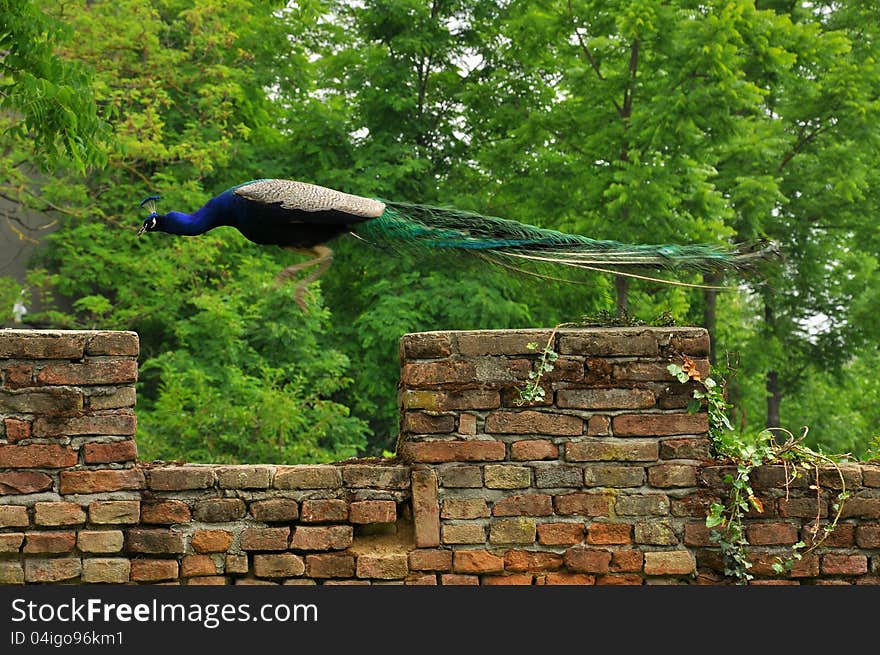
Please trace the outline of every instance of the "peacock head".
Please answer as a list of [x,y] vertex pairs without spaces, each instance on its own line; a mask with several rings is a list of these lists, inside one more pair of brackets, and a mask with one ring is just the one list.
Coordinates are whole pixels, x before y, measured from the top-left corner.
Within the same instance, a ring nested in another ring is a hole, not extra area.
[[141,201],[139,206],[146,209],[150,212],[144,221],[141,227],[138,231],[136,236],[139,236],[146,232],[153,231],[160,229],[164,216],[157,213],[157,202],[161,196],[150,196]]

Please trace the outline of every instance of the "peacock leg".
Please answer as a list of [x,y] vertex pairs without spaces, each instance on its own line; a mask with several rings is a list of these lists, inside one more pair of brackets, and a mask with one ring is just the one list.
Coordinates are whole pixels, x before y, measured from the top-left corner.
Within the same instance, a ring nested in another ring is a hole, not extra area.
[[304,310],[306,309],[304,295],[308,285],[315,280],[327,270],[331,264],[333,259],[333,253],[331,249],[322,245],[318,245],[306,251],[298,250],[300,252],[309,252],[315,255],[315,258],[288,267],[281,271],[276,278],[279,283],[284,281],[292,277],[298,272],[305,269],[316,267],[313,271],[296,285],[294,295],[297,305]]

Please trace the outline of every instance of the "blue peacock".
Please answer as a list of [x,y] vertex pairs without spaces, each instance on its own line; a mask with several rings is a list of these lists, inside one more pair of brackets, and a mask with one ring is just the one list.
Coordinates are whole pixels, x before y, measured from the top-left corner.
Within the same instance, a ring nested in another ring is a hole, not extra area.
[[150,196],[140,203],[150,212],[137,234],[155,231],[194,237],[221,226],[232,226],[250,241],[311,254],[313,258],[283,269],[277,279],[285,280],[311,268],[311,272],[295,286],[295,299],[299,306],[305,308],[304,295],[307,285],[319,277],[332,264],[333,252],[326,243],[347,232],[369,243],[395,248],[463,253],[518,272],[553,279],[562,279],[545,273],[548,268],[583,269],[689,286],[702,286],[647,276],[639,272],[648,269],[683,269],[702,272],[747,271],[778,254],[775,245],[766,241],[729,250],[710,245],[633,245],[610,240],[598,240],[500,218],[454,209],[356,196],[309,183],[283,179],[255,179],[225,190],[192,214],[172,211],[160,215],[157,210],[158,196]]

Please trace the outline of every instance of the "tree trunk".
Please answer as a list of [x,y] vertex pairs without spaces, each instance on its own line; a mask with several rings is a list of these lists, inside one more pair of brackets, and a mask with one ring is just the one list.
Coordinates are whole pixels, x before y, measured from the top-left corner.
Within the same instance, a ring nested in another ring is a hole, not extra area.
[[630,282],[630,278],[618,275],[619,276],[615,276],[615,285],[617,297],[616,304],[616,310],[618,318],[628,315],[628,294]]
[[766,428],[780,427],[780,406],[783,395],[780,387],[778,371],[770,370],[767,374],[766,380],[767,400],[767,417]]
[[[716,342],[717,324],[716,302],[717,300],[717,290],[713,289],[706,289],[704,292],[704,301],[703,324],[709,334],[710,342],[710,350],[709,357],[711,366],[715,367],[717,360]],[[706,285],[717,286],[720,282],[720,275],[713,273],[704,275],[703,280]]]

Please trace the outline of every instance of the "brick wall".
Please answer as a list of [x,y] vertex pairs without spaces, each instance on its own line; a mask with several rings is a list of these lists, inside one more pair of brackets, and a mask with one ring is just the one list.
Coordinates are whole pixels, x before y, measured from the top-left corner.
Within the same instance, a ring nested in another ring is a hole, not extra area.
[[[709,341],[701,328],[563,329],[552,343],[560,356],[545,380],[544,400],[520,407],[517,394],[538,357],[528,342],[547,343],[548,330],[419,333],[402,337],[400,399],[402,429],[398,461],[353,461],[321,466],[246,465],[175,465],[137,461],[134,414],[138,343],[134,332],[0,330],[0,419],[0,583],[343,584],[726,584],[720,559],[703,524],[707,506],[723,495],[724,464],[710,459],[706,415],[685,412],[691,390],[670,378],[665,366],[687,354],[705,374]],[[818,512],[824,522],[841,488],[833,471],[820,471],[818,481],[803,476],[787,485],[783,467],[760,467],[751,478],[765,509],[749,518],[748,533],[756,583],[813,584],[880,584],[880,465],[844,466],[848,492],[842,522],[825,544],[782,577],[772,570],[773,561],[799,539],[808,540]]]

